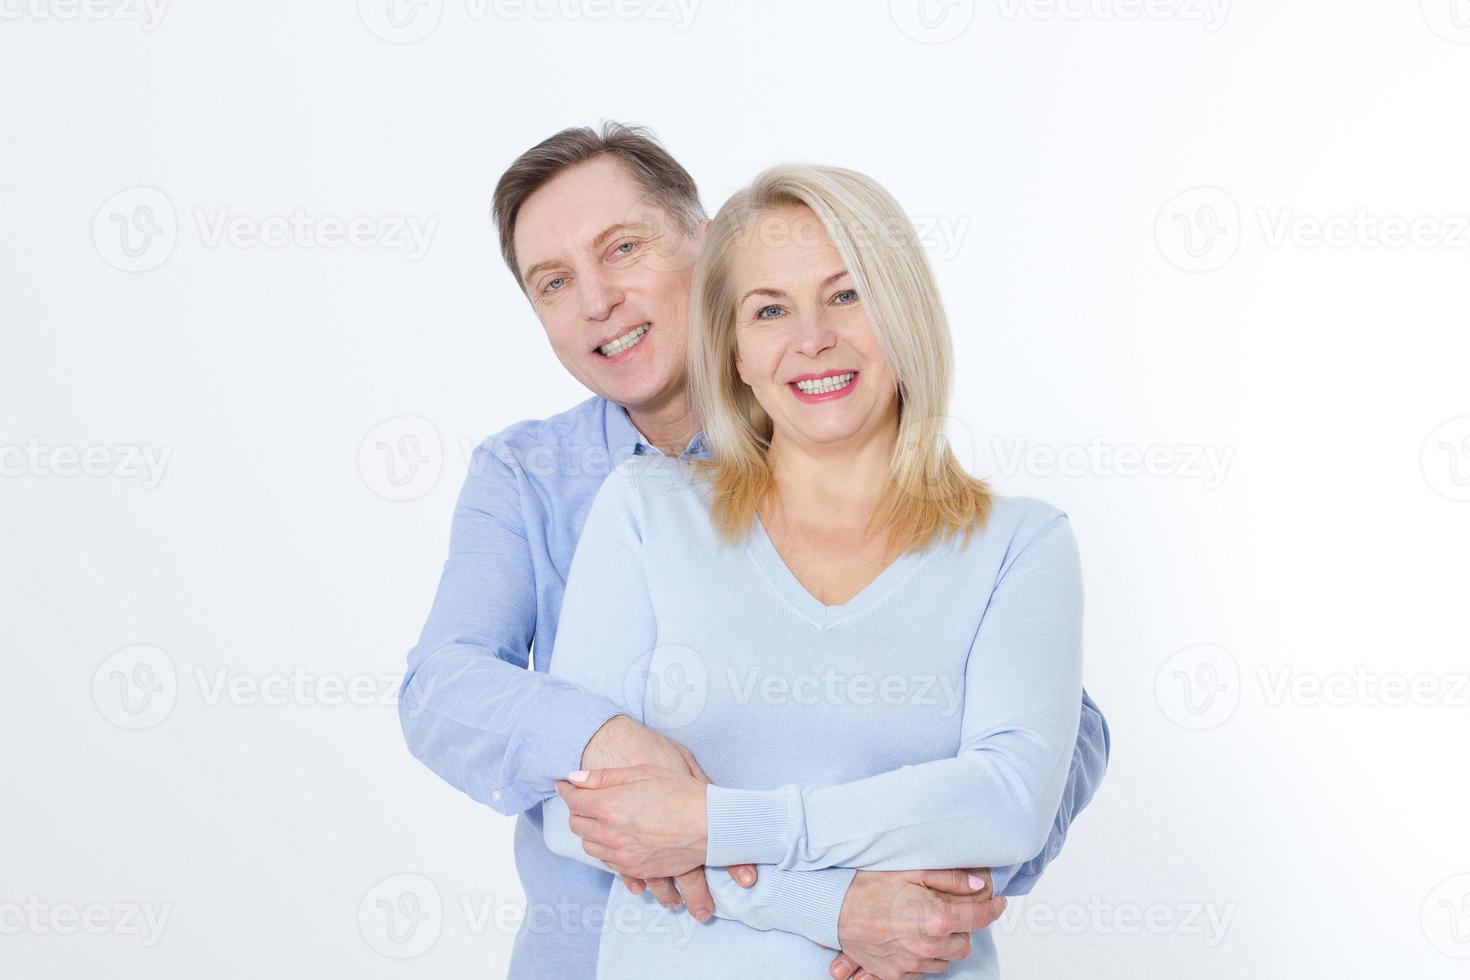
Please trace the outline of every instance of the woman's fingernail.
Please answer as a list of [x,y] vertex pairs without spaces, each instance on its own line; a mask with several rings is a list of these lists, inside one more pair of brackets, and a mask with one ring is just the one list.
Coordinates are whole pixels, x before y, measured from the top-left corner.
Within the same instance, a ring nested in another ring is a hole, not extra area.
[[982,890],[985,886],[985,882],[981,877],[974,874],[968,874],[968,883],[973,889]]
[[589,775],[588,771],[579,770],[569,773],[568,780],[574,783],[581,783],[585,782]]

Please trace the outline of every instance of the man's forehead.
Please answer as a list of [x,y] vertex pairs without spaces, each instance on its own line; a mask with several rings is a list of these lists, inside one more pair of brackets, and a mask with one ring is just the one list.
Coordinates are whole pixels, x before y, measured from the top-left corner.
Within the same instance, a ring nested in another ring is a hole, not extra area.
[[609,229],[620,225],[647,226],[660,221],[660,210],[645,198],[642,188],[621,165],[594,160],[559,175],[530,196],[517,213],[515,235],[517,251],[525,268],[544,260],[556,258],[562,250],[588,248]]

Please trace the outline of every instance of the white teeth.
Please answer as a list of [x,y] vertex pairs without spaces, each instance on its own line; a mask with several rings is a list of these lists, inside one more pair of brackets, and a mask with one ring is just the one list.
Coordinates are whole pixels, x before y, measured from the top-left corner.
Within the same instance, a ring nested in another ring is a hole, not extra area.
[[598,348],[599,353],[608,357],[614,356],[637,344],[650,328],[651,323],[644,323],[628,333]]
[[818,394],[838,390],[849,385],[855,376],[855,371],[819,379],[797,381],[796,385],[801,392],[808,394]]

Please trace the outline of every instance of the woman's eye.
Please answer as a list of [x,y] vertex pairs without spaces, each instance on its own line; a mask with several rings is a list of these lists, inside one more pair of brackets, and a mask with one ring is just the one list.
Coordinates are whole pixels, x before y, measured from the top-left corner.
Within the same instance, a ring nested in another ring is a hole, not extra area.
[[755,319],[770,319],[775,316],[767,316],[768,312],[774,311],[779,314],[780,307],[773,305],[768,305],[758,309],[755,313]]
[[841,291],[834,296],[834,301],[843,304],[851,303],[857,300],[858,296],[854,289],[846,289]]

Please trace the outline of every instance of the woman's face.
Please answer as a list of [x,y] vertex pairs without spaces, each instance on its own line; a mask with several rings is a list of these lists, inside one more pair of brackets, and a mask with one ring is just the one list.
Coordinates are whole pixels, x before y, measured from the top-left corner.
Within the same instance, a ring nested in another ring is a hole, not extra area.
[[773,420],[775,440],[788,440],[811,449],[854,447],[897,424],[896,384],[850,276],[820,220],[806,206],[794,206],[761,214],[735,247],[731,269],[735,296],[737,368],[740,377]]

